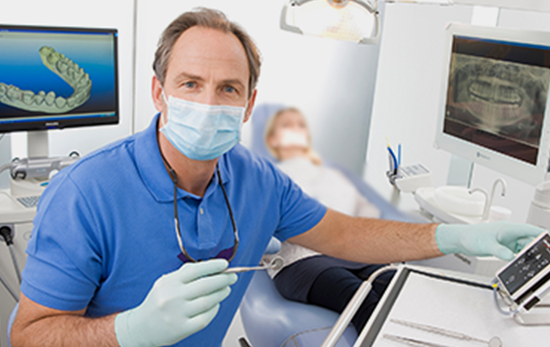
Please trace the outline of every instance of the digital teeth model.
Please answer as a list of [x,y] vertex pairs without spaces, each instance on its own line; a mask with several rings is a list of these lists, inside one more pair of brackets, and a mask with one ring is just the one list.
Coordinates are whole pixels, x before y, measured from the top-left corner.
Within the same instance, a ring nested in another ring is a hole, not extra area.
[[59,76],[74,89],[73,94],[68,98],[57,96],[53,90],[47,93],[41,91],[37,94],[29,90],[22,90],[18,87],[0,82],[0,102],[10,106],[29,111],[43,112],[48,113],[62,113],[67,112],[82,105],[90,98],[90,94],[92,83],[87,73],[75,63],[71,60],[51,47],[43,46],[39,51],[44,65]]

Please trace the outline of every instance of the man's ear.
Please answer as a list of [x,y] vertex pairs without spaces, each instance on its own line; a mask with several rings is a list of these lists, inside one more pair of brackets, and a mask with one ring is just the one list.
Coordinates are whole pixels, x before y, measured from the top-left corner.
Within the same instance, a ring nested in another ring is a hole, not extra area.
[[152,97],[154,105],[157,111],[162,112],[163,110],[164,101],[162,95],[162,85],[155,75],[154,75],[152,79]]
[[257,89],[255,89],[252,94],[248,102],[248,104],[245,116],[243,122],[245,123],[249,120],[253,109],[255,104],[255,101],[257,93]]

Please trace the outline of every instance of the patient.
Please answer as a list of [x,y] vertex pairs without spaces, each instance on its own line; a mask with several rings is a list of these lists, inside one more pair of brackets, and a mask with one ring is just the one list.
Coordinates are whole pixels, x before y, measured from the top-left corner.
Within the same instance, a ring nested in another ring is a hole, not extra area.
[[[279,162],[279,168],[297,183],[305,193],[331,208],[345,214],[370,218],[378,218],[380,214],[377,208],[366,200],[346,177],[337,170],[323,165],[320,157],[312,150],[309,130],[304,115],[297,108],[285,108],[274,114],[269,120],[266,128],[265,139],[268,149]],[[288,299],[321,306],[341,313],[362,282],[383,265],[374,265],[355,263],[326,256],[289,242],[283,242],[280,250],[277,254],[263,256],[269,262],[275,255],[284,258],[285,266],[279,271],[269,271],[280,294]],[[363,328],[392,277],[392,272],[381,274],[375,282],[372,290],[352,321],[358,332]]]

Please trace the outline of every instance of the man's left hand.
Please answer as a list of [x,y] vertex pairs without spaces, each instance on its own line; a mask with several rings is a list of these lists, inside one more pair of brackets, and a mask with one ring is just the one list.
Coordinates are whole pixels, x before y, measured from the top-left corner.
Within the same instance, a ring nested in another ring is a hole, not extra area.
[[436,240],[440,249],[444,254],[459,253],[474,256],[495,256],[504,260],[513,260],[514,254],[518,252],[536,237],[545,230],[531,225],[525,224],[506,222],[502,222],[467,225],[445,224],[439,225],[436,232]]

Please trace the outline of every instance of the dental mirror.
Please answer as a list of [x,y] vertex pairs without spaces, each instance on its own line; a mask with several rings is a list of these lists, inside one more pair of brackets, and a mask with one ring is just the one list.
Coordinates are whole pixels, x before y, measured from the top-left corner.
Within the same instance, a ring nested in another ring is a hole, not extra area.
[[228,268],[225,270],[221,272],[223,273],[241,273],[250,271],[254,271],[272,269],[276,271],[281,269],[284,265],[284,260],[280,257],[274,257],[269,264],[260,266],[250,267],[234,267]]

